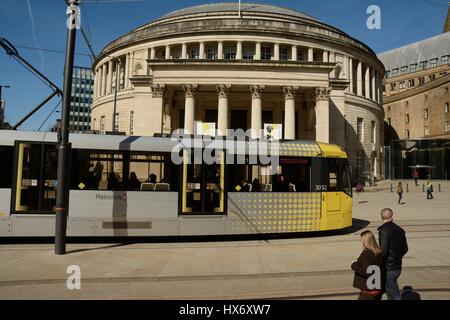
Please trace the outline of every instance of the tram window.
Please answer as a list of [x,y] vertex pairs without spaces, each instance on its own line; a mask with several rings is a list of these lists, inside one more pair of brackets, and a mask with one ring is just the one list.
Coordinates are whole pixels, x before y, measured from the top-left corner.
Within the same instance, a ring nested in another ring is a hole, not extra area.
[[311,158],[280,158],[280,162],[281,168],[279,171],[278,182],[281,177],[281,187],[277,187],[283,190],[283,192],[310,192],[311,190],[310,176],[311,176]]
[[228,180],[228,192],[311,192],[311,158],[280,158],[280,164],[275,170],[270,166],[246,165],[229,165],[227,170]]
[[178,191],[178,182],[177,169],[169,163],[171,156],[151,153],[127,152],[95,151],[87,150],[74,150],[72,162],[75,164],[73,172],[71,189],[76,190],[104,190],[141,191],[141,184],[146,182],[157,183],[168,183],[171,191]]
[[123,190],[123,157],[121,153],[85,150],[74,150],[72,162],[74,165],[71,189],[78,190]]
[[337,159],[329,159],[328,166],[329,186],[329,191],[335,191],[339,190],[338,184],[339,164],[339,160]]
[[42,213],[53,212],[56,203],[57,167],[57,150],[54,144],[26,143],[20,143],[17,147],[17,175],[15,179],[14,201],[14,211],[17,213]]
[[133,152],[130,156],[129,173],[129,182],[127,188],[130,191],[140,191],[140,185],[147,182],[152,183],[162,183],[169,184],[170,191],[178,191],[178,170],[171,162],[170,156],[166,154],[142,153]]
[[0,188],[11,188],[12,174],[13,149],[13,147],[5,146],[1,146],[0,149],[0,168],[1,166],[0,175]]
[[351,196],[352,194],[352,188],[351,184],[350,171],[346,160],[345,162],[341,162],[341,166],[343,174],[342,175],[342,182],[343,188],[342,188],[344,192]]

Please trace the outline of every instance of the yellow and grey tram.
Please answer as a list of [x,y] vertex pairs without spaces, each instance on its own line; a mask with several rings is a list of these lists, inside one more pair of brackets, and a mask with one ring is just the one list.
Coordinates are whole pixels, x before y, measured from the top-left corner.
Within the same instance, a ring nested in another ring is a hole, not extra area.
[[[343,229],[352,225],[352,190],[346,152],[338,146],[307,141],[264,142],[260,141],[224,141],[193,138],[189,144],[173,138],[106,135],[71,134],[71,171],[67,235],[77,237],[173,236],[296,233]],[[55,234],[55,217],[57,153],[57,133],[44,133],[13,131],[0,131],[0,237],[51,236]]]

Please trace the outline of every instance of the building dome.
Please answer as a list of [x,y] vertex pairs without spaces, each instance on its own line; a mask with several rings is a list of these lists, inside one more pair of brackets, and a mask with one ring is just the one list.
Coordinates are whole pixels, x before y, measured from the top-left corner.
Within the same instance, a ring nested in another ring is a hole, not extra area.
[[381,149],[383,138],[383,110],[381,106],[381,80],[384,74],[384,67],[375,54],[368,46],[336,28],[298,11],[265,4],[242,3],[239,15],[239,3],[218,3],[195,6],[173,11],[114,40],[105,47],[93,66],[96,77],[95,96],[92,108],[92,129],[104,133],[108,131],[121,131],[131,135],[154,135],[184,129],[192,133],[206,127],[215,129],[222,136],[230,129],[250,129],[254,139],[264,138],[264,127],[280,128],[280,138],[288,139],[313,140],[338,144],[347,150],[357,178],[372,172],[377,176],[381,174]]
[[255,3],[242,3],[240,7],[238,3],[235,2],[231,3],[218,3],[198,5],[174,11],[167,14],[158,19],[157,21],[161,20],[170,19],[189,16],[208,15],[212,14],[217,15],[222,15],[237,14],[241,10],[242,15],[263,14],[279,15],[285,17],[308,19],[317,21],[316,19],[303,13],[290,9],[272,5]]

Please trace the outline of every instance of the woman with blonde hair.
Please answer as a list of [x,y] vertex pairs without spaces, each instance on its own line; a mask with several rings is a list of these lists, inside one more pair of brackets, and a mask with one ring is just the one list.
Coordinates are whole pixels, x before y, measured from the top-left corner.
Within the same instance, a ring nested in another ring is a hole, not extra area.
[[[358,300],[381,300],[383,294],[384,284],[384,271],[382,267],[383,263],[382,252],[378,245],[374,235],[371,231],[366,231],[361,234],[361,239],[363,247],[363,251],[357,260],[352,263],[351,267],[355,272],[353,287],[361,290]],[[371,276],[379,274],[380,278],[372,282]],[[372,284],[379,285],[379,287],[372,288]],[[373,270],[379,270],[379,273],[373,273]],[[367,287],[370,283],[371,288]],[[372,267],[370,271],[368,268]],[[377,267],[379,268],[372,268]]]

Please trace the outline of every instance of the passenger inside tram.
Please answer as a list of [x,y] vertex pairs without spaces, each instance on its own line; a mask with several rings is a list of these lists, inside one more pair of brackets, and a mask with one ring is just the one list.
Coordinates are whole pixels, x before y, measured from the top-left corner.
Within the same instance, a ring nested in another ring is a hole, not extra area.
[[133,191],[140,191],[141,187],[141,182],[139,181],[135,172],[131,172],[130,175],[130,177],[128,183],[129,187],[128,190]]
[[157,176],[156,175],[152,173],[153,174],[150,174],[148,179],[147,182],[150,183],[156,184],[157,180]]
[[110,172],[108,176],[107,183],[108,181],[107,188],[109,190],[114,190],[112,191],[120,190],[120,183],[117,177],[116,173],[112,172]]
[[260,180],[256,178],[255,178],[252,183],[252,192],[261,192],[261,187]]

